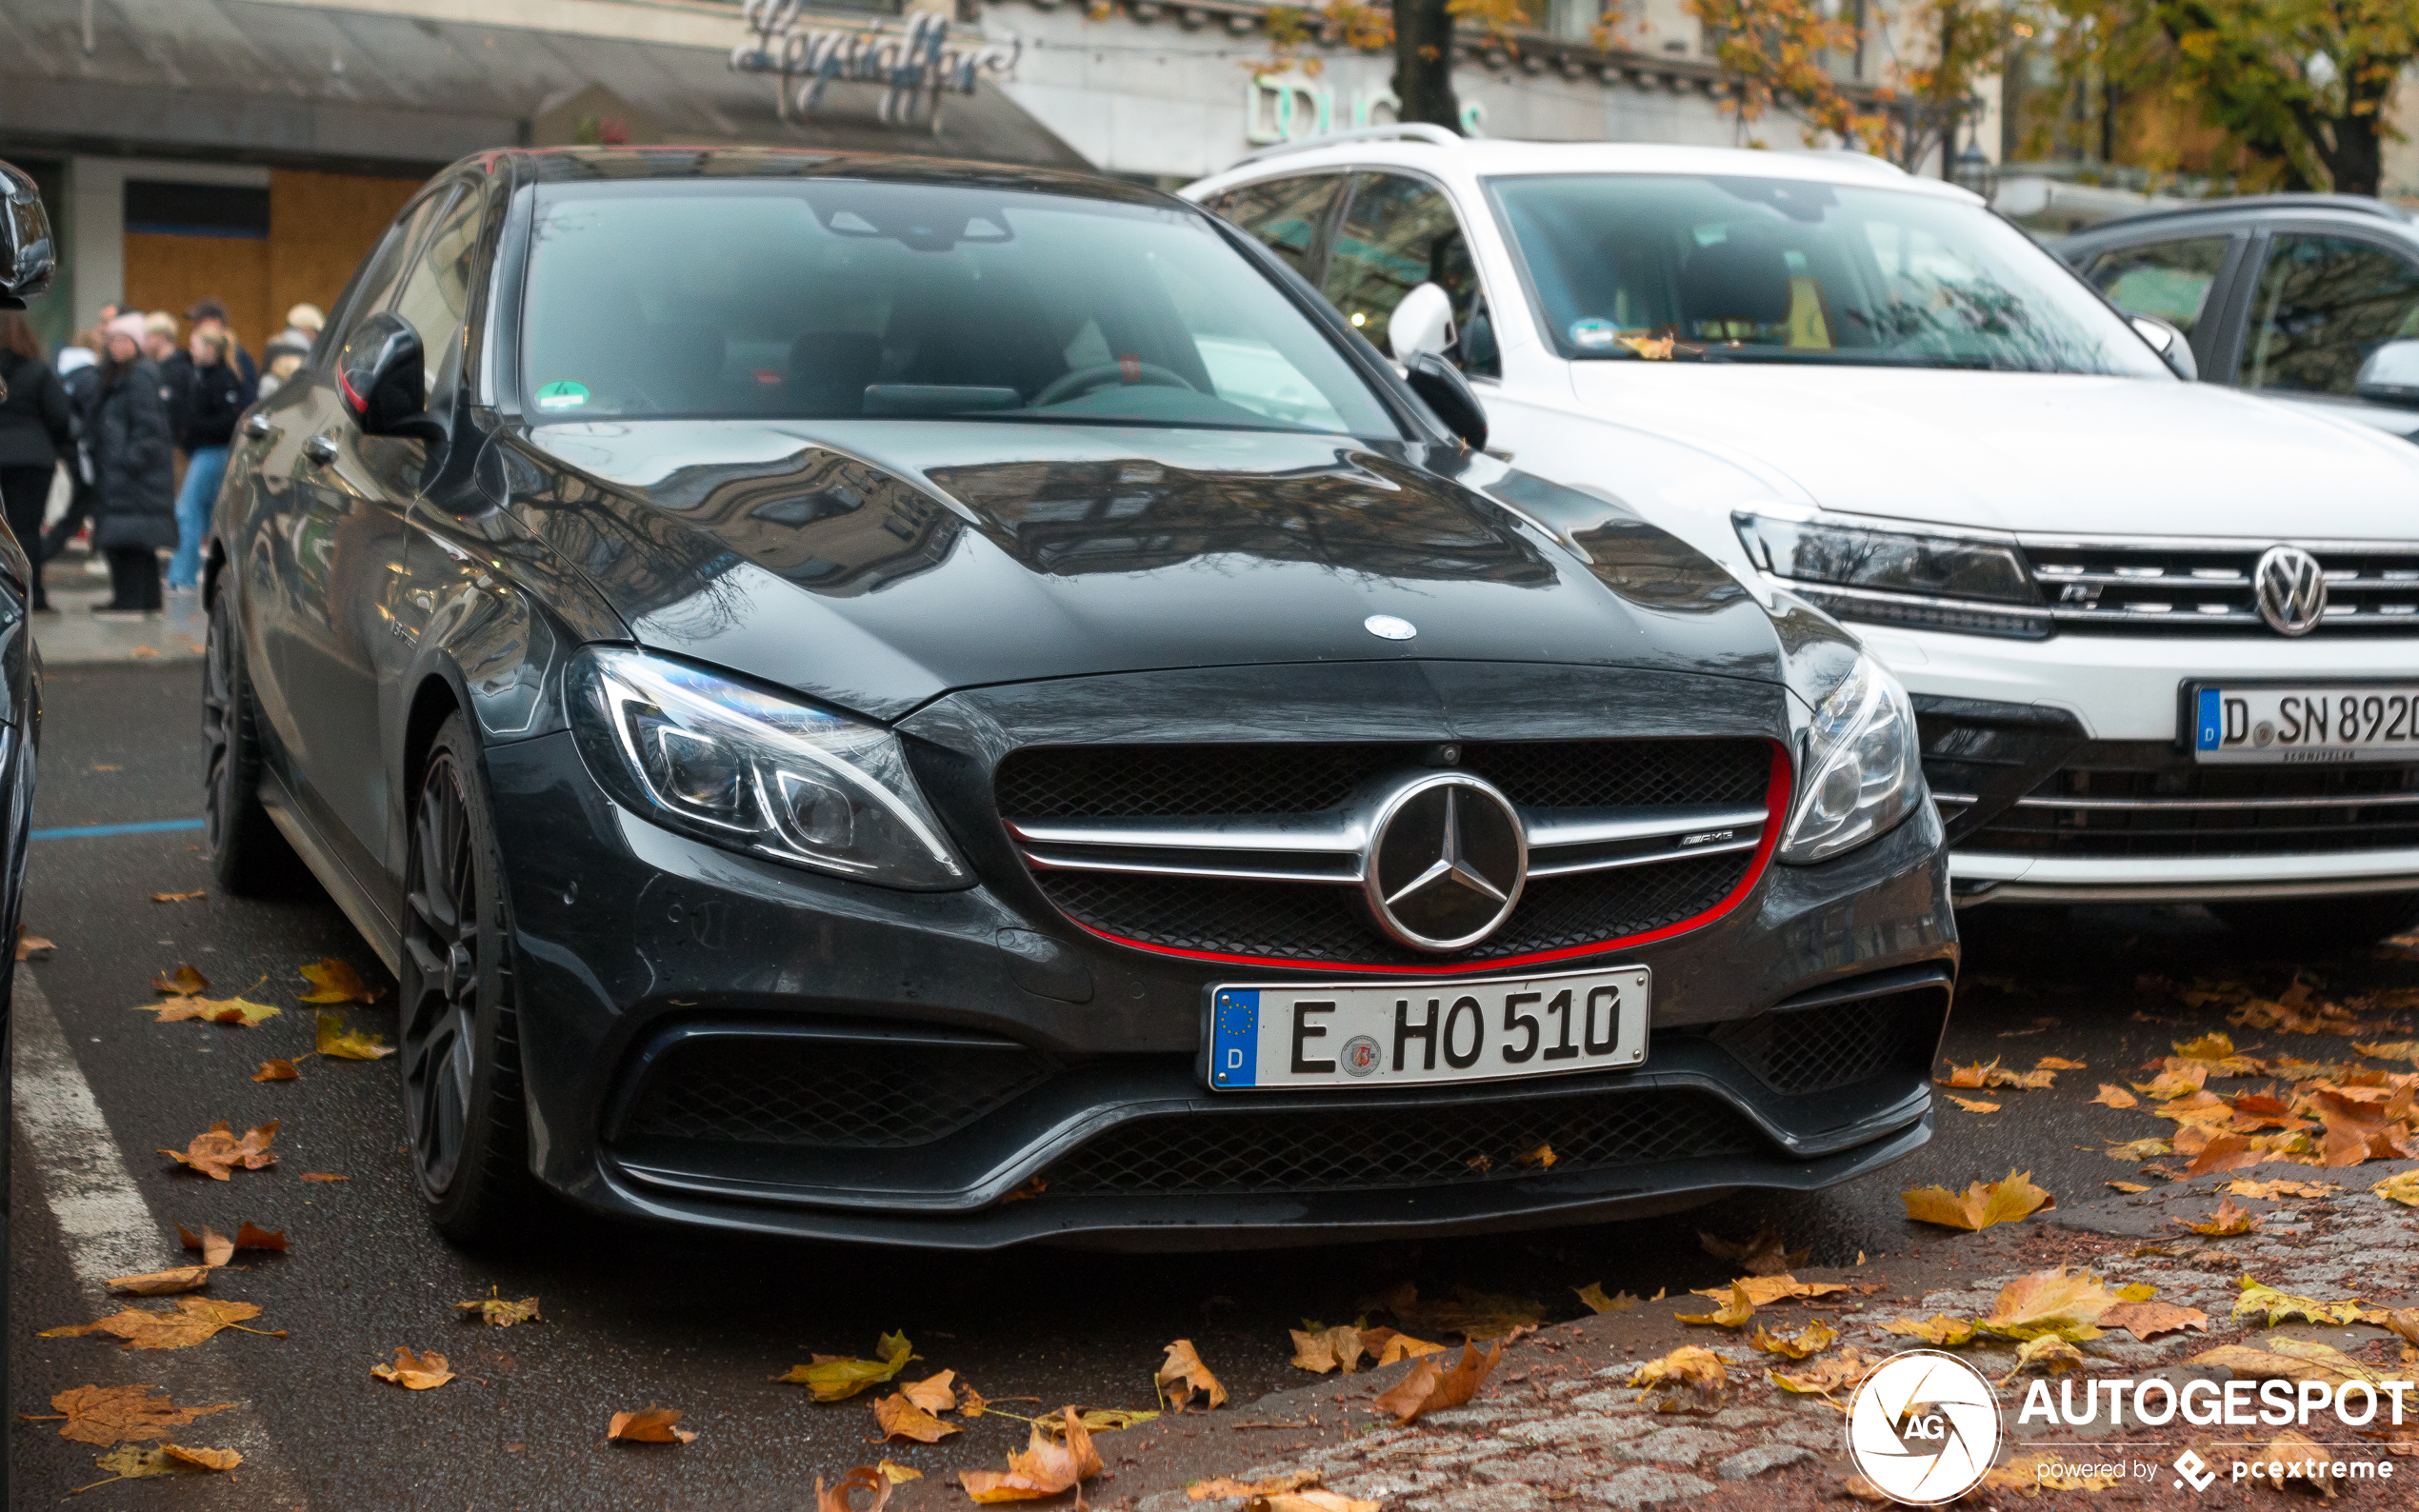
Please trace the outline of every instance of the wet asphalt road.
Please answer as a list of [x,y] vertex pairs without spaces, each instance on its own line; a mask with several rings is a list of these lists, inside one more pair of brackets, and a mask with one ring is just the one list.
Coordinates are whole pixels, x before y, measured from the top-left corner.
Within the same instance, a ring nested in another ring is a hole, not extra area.
[[[21,992],[10,1322],[15,1412],[42,1412],[50,1394],[86,1383],[161,1382],[182,1402],[241,1403],[179,1432],[181,1442],[239,1447],[248,1461],[233,1482],[111,1485],[80,1502],[205,1507],[762,1507],[806,1505],[814,1477],[887,1454],[930,1472],[998,1462],[1023,1427],[994,1417],[938,1447],[872,1448],[867,1398],[830,1408],[770,1379],[813,1353],[870,1353],[880,1332],[905,1329],[930,1371],[952,1367],[995,1401],[1149,1407],[1161,1345],[1190,1336],[1240,1401],[1305,1378],[1288,1367],[1287,1326],[1353,1319],[1372,1295],[1407,1278],[1433,1297],[1460,1285],[1536,1299],[1549,1321],[1579,1314],[1569,1288],[1590,1282],[1644,1293],[1724,1280],[1730,1269],[1698,1252],[1698,1228],[1740,1239],[1769,1220],[1825,1264],[1908,1251],[1947,1237],[1907,1224],[1896,1194],[1905,1185],[1996,1177],[2014,1164],[2071,1201],[2133,1171],[2096,1151],[2163,1125],[2087,1103],[2096,1084],[2223,1020],[2135,995],[2137,972],[2245,977],[2280,989],[2297,965],[2336,990],[2419,984],[2419,964],[2359,955],[2285,962],[2192,910],[1985,910],[1966,916],[1966,985],[1950,1037],[1953,1056],[2028,1067],[2045,1054],[2088,1062],[2050,1091],[1988,1093],[2004,1111],[1977,1116],[1943,1103],[1937,1138],[1896,1168],[1818,1198],[1739,1197],[1679,1218],[1490,1238],[1193,1258],[1044,1250],[935,1256],[639,1230],[568,1213],[532,1213],[526,1250],[480,1260],[451,1252],[421,1222],[402,1152],[393,1063],[303,1062],[299,1082],[252,1083],[257,1062],[310,1047],[299,964],[337,955],[386,985],[375,958],[325,896],[153,903],[151,894],[210,888],[195,830],[35,842],[26,923],[59,949],[29,969],[92,1104],[62,1112],[56,1075],[29,1105],[26,1058],[44,1027]],[[179,820],[198,813],[198,668],[185,665],[56,668],[50,679],[38,827]],[[229,1332],[190,1350],[136,1355],[103,1338],[37,1339],[35,1331],[112,1312],[91,1278],[181,1263],[174,1224],[285,1228],[294,1247],[214,1278],[209,1296],[257,1303],[275,1338]],[[150,976],[181,961],[284,1014],[253,1029],[155,1022],[130,1010],[153,1000]],[[279,1165],[220,1184],[185,1173],[161,1154],[224,1117],[237,1129],[277,1119]],[[49,1425],[14,1423],[13,1503],[39,1507],[105,1473]],[[103,1120],[140,1206],[98,1204],[57,1162],[94,1156],[26,1132],[31,1117]],[[609,1414],[651,1403],[682,1408],[702,1438],[675,1451],[604,1443]],[[372,1380],[369,1369],[401,1344],[445,1352],[463,1378],[434,1392],[406,1392]],[[490,1289],[543,1298],[545,1323],[506,1331],[462,1326],[449,1305]],[[391,997],[350,1017],[392,1040]],[[304,1171],[341,1172],[350,1182],[306,1184]]]

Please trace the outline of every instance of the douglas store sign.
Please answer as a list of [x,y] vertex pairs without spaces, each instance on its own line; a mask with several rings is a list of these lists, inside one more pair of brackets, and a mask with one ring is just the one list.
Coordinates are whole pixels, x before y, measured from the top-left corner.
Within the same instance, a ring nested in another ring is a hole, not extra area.
[[[2387,1442],[2419,1405],[2412,1381],[2102,1378],[2078,1375],[2029,1381],[2010,1425],[1993,1383],[1968,1363],[1946,1353],[1919,1349],[1892,1356],[1869,1372],[1853,1393],[1847,1428],[1850,1460],[1875,1492],[1904,1505],[1936,1505],[1956,1501],[1989,1481],[1999,1490],[2062,1489],[2208,1492],[2218,1486],[2307,1487],[2331,1497],[2358,1482],[2392,1482],[2396,1466],[2387,1453],[2409,1445]],[[2109,1442],[2081,1442],[2058,1431],[2095,1428]]]

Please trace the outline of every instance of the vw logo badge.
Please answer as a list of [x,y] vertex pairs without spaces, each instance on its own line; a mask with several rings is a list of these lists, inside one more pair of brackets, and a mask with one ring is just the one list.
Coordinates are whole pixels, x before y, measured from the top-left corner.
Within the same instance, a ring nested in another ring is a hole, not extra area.
[[1402,944],[1422,951],[1446,952],[1469,946],[1490,936],[1513,911],[1525,884],[1528,862],[1527,837],[1513,804],[1492,785],[1464,772],[1443,772],[1419,776],[1393,788],[1378,805],[1369,826],[1363,883],[1367,904],[1381,929]]
[[1410,622],[1394,615],[1374,614],[1365,618],[1364,627],[1369,633],[1383,639],[1400,641],[1413,639],[1418,631]]
[[2297,637],[2310,632],[2324,618],[2327,606],[2327,585],[2319,562],[2309,552],[2297,547],[2278,546],[2266,550],[2255,565],[2253,579],[2258,610],[2265,623],[2281,634]]

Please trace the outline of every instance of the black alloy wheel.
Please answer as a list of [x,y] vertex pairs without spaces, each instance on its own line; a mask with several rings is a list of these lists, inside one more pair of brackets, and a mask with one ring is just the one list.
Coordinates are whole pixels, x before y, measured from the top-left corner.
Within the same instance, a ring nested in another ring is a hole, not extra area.
[[450,716],[431,746],[411,807],[401,985],[401,1077],[405,1120],[416,1180],[435,1227],[457,1244],[479,1245],[500,1241],[528,1221],[537,1185],[530,1172],[508,934],[504,925],[500,859],[474,744],[463,714]]
[[211,605],[207,629],[202,716],[205,761],[206,846],[217,883],[230,893],[246,897],[277,890],[299,871],[298,860],[258,798],[262,766],[256,709],[252,702],[234,612],[232,589],[222,585]]

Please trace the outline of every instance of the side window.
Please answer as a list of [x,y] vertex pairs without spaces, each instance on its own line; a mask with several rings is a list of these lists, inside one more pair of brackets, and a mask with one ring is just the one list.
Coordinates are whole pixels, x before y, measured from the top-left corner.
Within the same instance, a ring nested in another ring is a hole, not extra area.
[[1424,181],[1395,174],[1369,173],[1358,175],[1353,196],[1337,230],[1323,282],[1322,293],[1383,352],[1390,352],[1388,338],[1389,317],[1406,293],[1424,281],[1438,284],[1450,298],[1461,341],[1456,355],[1466,371],[1482,376],[1501,376],[1494,339],[1469,248],[1447,194]]
[[2352,396],[2355,376],[2369,353],[2386,341],[2419,335],[2419,269],[2389,249],[2351,238],[2285,233],[2274,238],[2258,285],[2236,382],[2240,387],[2283,391]]
[[340,349],[352,326],[367,313],[386,308],[406,270],[407,252],[446,197],[441,193],[424,200],[411,213],[392,227],[361,269],[322,341],[314,347],[314,352],[332,353]]
[[419,332],[424,355],[426,378],[431,399],[458,378],[461,368],[463,340],[475,261],[482,200],[476,191],[465,191],[447,209],[418,251],[393,308]]
[[2231,238],[2222,235],[2187,238],[2105,251],[2090,266],[2088,279],[2114,304],[2127,312],[2160,317],[2191,335],[2223,264]]
[[1273,180],[1240,188],[1221,198],[1219,213],[1270,249],[1307,277],[1314,275],[1309,261],[1337,188],[1343,181],[1338,174]]

